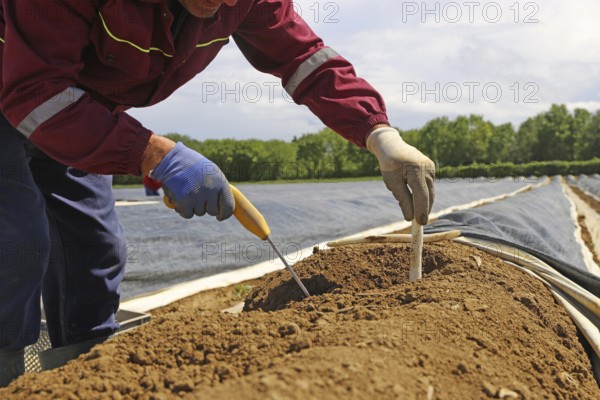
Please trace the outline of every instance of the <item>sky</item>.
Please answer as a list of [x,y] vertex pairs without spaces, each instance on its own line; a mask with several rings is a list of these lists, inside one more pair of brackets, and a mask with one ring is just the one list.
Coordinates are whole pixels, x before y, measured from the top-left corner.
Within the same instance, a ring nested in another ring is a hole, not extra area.
[[[402,129],[418,128],[435,117],[477,114],[496,124],[511,122],[516,126],[529,117],[546,110],[554,103],[566,104],[571,109],[581,107],[593,111],[600,109],[600,27],[600,2],[596,0],[480,1],[318,0],[295,0],[295,10],[328,45],[352,62],[359,76],[365,79],[383,95],[391,124]],[[131,114],[156,133],[163,134],[175,132],[200,140],[224,138],[246,139],[250,138],[291,140],[295,136],[318,131],[325,126],[307,108],[293,103],[277,78],[255,71],[244,58],[232,39],[208,68],[160,104],[148,108],[129,110]]]

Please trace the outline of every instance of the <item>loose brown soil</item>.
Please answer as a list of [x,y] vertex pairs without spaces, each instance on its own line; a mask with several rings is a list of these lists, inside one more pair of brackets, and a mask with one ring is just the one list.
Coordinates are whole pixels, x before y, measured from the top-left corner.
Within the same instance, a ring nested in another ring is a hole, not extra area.
[[425,245],[423,281],[407,283],[409,245],[357,245],[322,251],[294,266],[313,296],[305,300],[285,270],[254,282],[255,286],[246,303],[246,311],[238,315],[224,314],[213,308],[234,304],[233,289],[211,292],[223,295],[224,303],[206,300],[206,293],[154,312],[153,322],[101,345],[62,368],[38,374],[28,373],[0,392],[0,399],[68,399],[121,398],[162,399],[180,398],[235,399],[371,399],[477,399],[481,398],[566,399],[600,399],[600,391],[591,373],[591,366],[574,324],[541,283],[486,254],[457,243]]
[[586,217],[580,214],[578,217],[578,223],[580,227],[581,231],[582,240],[583,240],[586,246],[592,255],[593,259],[596,264],[600,266],[600,256],[596,253],[595,248],[592,237],[588,229],[586,223]]
[[[596,251],[596,245],[594,244],[592,236],[589,230],[587,225],[585,216],[579,213],[578,218],[578,223],[581,229],[582,238],[584,242],[590,251],[593,257],[594,262],[598,265],[600,265],[600,255]],[[575,186],[569,185],[570,189],[582,200],[596,212],[600,218],[600,203],[577,187]],[[592,224],[597,224],[597,221],[591,221],[592,226],[595,226]]]
[[568,186],[585,202],[593,209],[599,214],[600,214],[600,204],[596,199],[591,196],[590,196],[577,187],[572,185]]

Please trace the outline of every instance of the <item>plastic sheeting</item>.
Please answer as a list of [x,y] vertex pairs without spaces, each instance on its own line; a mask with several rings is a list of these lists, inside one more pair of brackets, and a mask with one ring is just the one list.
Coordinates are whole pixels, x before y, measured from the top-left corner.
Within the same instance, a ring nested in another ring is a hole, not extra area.
[[600,199],[600,175],[596,174],[595,175],[589,176],[584,175],[580,176],[577,180],[573,182],[577,187],[586,192],[594,196],[598,199]]
[[[160,197],[146,197],[142,189],[115,189],[116,199],[128,201],[131,206],[116,207],[128,240],[128,262],[122,289],[124,299],[170,286],[174,284],[241,268],[267,260],[279,263],[267,244],[250,234],[233,218],[220,223],[213,218],[202,217],[185,220],[164,206]],[[272,231],[272,237],[286,257],[293,262],[305,256],[299,251],[315,244],[395,222],[403,219],[398,205],[381,181],[358,182],[238,185],[240,189],[264,215]],[[441,180],[436,183],[436,199],[433,212],[485,198],[513,192],[528,185],[538,183],[538,178],[494,179],[479,178],[475,179]]]
[[427,226],[424,232],[431,233],[455,229],[460,230],[464,236],[508,245],[522,250],[537,257],[595,295],[600,297],[600,277],[587,272],[581,245],[576,239],[575,234],[577,227],[572,215],[571,204],[562,189],[558,178],[554,178],[550,184],[499,202],[490,204],[479,208],[455,212],[441,216],[439,220]]

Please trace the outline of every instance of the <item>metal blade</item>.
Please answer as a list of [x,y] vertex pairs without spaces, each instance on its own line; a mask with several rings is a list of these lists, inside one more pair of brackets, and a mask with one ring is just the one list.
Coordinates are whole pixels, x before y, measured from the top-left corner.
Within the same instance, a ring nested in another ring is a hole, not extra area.
[[307,297],[311,296],[310,295],[308,291],[304,285],[290,265],[287,262],[283,256],[279,251],[268,235],[266,238],[272,247],[275,252],[284,264],[287,269],[292,275],[294,279],[297,283],[305,295]]

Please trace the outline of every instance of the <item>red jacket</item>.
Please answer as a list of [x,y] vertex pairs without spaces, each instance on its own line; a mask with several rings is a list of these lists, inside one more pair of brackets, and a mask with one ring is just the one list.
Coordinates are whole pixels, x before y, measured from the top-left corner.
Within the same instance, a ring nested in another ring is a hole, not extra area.
[[170,27],[174,19],[167,0],[1,0],[0,19],[1,76],[0,109],[11,123],[41,149],[56,160],[86,171],[108,174],[140,174],[141,157],[152,132],[123,111],[129,108],[150,106],[163,100],[205,68],[232,37],[252,65],[259,70],[278,76],[296,103],[305,105],[328,126],[359,146],[364,146],[366,132],[375,124],[388,123],[382,98],[369,84],[356,76],[350,63],[324,46],[322,41],[293,10],[291,0],[240,0],[235,7],[222,6],[212,19],[199,19],[187,14],[174,42]]

